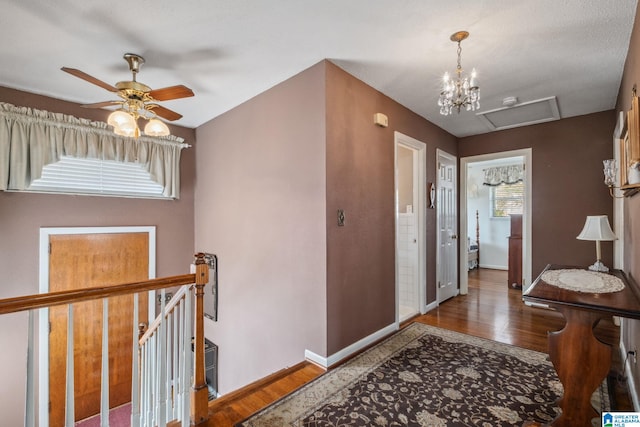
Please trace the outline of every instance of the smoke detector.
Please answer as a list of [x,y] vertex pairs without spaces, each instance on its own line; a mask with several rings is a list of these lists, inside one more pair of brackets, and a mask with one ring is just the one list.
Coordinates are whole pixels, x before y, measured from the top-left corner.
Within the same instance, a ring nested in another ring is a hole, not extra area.
[[506,107],[511,107],[518,103],[518,98],[516,97],[507,97],[503,99],[502,105]]

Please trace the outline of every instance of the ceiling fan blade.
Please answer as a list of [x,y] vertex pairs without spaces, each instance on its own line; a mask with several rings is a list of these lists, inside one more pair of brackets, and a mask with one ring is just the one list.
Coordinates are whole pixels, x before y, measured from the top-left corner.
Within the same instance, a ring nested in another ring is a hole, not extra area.
[[153,99],[160,101],[164,101],[182,98],[194,96],[193,91],[187,87],[183,85],[178,85],[169,87],[157,89],[150,91],[149,94]]
[[117,105],[121,105],[124,103],[121,101],[106,101],[104,102],[80,105],[83,107],[86,108],[100,108]]
[[117,88],[86,73],[77,69],[65,67],[62,67],[61,70],[66,72],[74,76],[82,79],[105,89],[112,92],[117,92],[118,90]]
[[182,118],[182,115],[169,109],[168,109],[157,104],[146,104],[145,109],[153,111],[157,115],[165,119],[170,121],[174,121]]

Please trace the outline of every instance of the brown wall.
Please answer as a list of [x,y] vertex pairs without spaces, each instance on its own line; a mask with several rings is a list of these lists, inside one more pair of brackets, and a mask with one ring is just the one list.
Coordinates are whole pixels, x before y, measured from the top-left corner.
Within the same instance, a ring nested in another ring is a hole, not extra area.
[[[456,156],[456,138],[344,71],[326,60],[327,166],[327,323],[328,354],[332,354],[395,322],[395,246],[394,215],[394,130],[427,144],[427,182],[435,182],[435,152],[438,147]],[[435,210],[427,210],[427,300],[432,303],[436,298],[435,275],[436,243]],[[374,113],[385,113],[389,119],[389,127],[382,128],[373,124]],[[345,210],[345,227],[337,227],[337,209]]]
[[[595,261],[595,243],[576,240],[584,224],[587,215],[608,215],[612,223],[612,202],[607,189],[603,183],[602,160],[612,158],[612,141],[615,124],[615,115],[612,110],[567,119],[463,138],[459,140],[459,157],[464,157],[527,148],[532,148],[532,280],[536,277],[547,264],[590,265]],[[605,265],[612,265],[613,244],[609,242],[602,242],[602,254]]]
[[[624,271],[640,285],[640,194],[624,199]],[[617,102],[617,111],[629,111],[631,104],[631,92],[634,85],[640,86],[640,7],[637,10],[628,53]],[[622,327],[624,334],[624,345],[627,350],[640,350],[640,321],[624,319]],[[631,381],[635,382],[635,390],[640,390],[640,367],[636,364],[630,364],[632,375]]]
[[[193,259],[194,247],[194,225],[193,202],[195,171],[195,148],[182,150],[181,171],[181,199],[175,201],[106,197],[59,195],[0,192],[0,298],[38,293],[39,261],[38,252],[40,227],[89,227],[149,225],[156,226],[157,248],[157,276],[166,276],[186,273]],[[0,323],[0,343],[4,349],[0,358],[1,375],[5,384],[10,384],[3,390],[14,390],[0,404],[4,425],[22,425],[24,418],[24,392],[19,392],[25,381],[26,317],[18,315],[1,316]],[[19,106],[24,106],[98,120],[106,120],[105,110],[88,110],[74,104],[6,88],[0,88],[0,101]],[[172,133],[184,138],[185,142],[194,145],[194,130],[172,126]]]

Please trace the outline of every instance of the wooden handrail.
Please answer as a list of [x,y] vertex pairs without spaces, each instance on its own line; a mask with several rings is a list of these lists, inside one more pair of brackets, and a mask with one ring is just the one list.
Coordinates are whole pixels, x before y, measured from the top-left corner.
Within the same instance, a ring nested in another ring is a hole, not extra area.
[[0,315],[5,314],[52,306],[63,305],[95,299],[112,297],[165,288],[192,284],[196,282],[196,274],[186,274],[184,275],[174,276],[138,282],[129,283],[106,287],[102,286],[82,289],[30,295],[4,299],[0,299]]
[[166,317],[170,313],[173,311],[181,299],[185,297],[191,289],[191,287],[183,286],[174,295],[170,301],[165,307],[164,313],[161,313],[149,326],[144,333],[140,336],[139,340],[139,344],[143,345],[149,338],[158,328],[160,324],[162,316]]

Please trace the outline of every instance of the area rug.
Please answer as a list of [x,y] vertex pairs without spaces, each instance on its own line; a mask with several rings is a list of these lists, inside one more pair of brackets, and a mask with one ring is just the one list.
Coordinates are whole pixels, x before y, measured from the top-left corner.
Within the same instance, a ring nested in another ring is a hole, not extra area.
[[[555,401],[562,395],[562,386],[546,354],[504,344],[422,324],[414,323],[338,368],[334,369],[236,425],[236,427],[331,426],[416,426],[425,427],[454,426],[479,426],[483,427],[521,425],[526,421],[549,422],[560,413]],[[596,401],[607,396],[601,391],[595,397]]]

